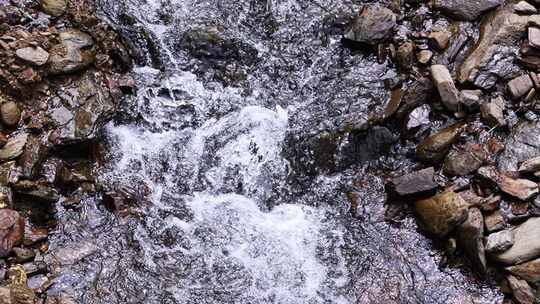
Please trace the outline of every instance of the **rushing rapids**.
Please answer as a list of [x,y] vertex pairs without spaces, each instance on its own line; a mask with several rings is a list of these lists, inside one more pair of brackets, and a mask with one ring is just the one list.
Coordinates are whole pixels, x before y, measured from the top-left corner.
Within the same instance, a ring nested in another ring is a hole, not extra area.
[[[136,213],[126,217],[110,213],[97,199],[85,201],[82,210],[58,210],[59,226],[51,238],[50,250],[54,254],[73,247],[73,255],[60,258],[61,275],[48,293],[68,292],[81,303],[210,303],[296,304],[311,303],[497,303],[503,296],[487,281],[477,281],[466,267],[446,267],[435,245],[417,232],[415,220],[407,216],[398,226],[385,221],[383,180],[373,168],[406,165],[407,161],[393,148],[394,136],[388,129],[374,128],[352,148],[344,137],[333,153],[339,155],[334,162],[324,159],[325,135],[365,127],[372,112],[383,109],[388,95],[383,82],[397,73],[390,65],[378,63],[374,55],[350,52],[340,41],[344,21],[337,17],[351,14],[359,9],[353,2],[326,0],[239,1],[157,0],[100,0],[100,11],[133,46],[139,63],[134,72],[139,89],[135,97],[125,101],[122,115],[107,127],[109,156],[99,180],[110,187],[138,189],[141,198]],[[346,193],[352,191],[361,195],[357,213],[352,215]],[[204,40],[218,40],[221,49],[213,51]]]

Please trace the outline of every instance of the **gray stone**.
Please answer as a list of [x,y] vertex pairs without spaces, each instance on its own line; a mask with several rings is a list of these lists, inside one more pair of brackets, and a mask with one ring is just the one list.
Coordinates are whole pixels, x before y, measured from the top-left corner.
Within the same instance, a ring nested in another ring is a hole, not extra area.
[[540,171],[540,155],[539,157],[535,157],[531,159],[527,160],[520,165],[519,170],[521,172],[530,173],[534,173]]
[[539,189],[538,184],[529,180],[523,179],[519,179],[513,178],[497,171],[494,167],[483,167],[478,170],[478,174],[483,177],[489,180],[498,185],[499,188],[504,192],[510,195],[525,201],[530,199],[539,193]]
[[513,99],[517,99],[529,93],[530,90],[534,88],[533,82],[529,75],[525,74],[518,77],[512,80],[508,83],[508,90]]
[[537,13],[537,9],[532,5],[526,1],[521,1],[514,5],[514,8],[515,12],[523,14],[533,14]]
[[345,38],[353,41],[370,44],[374,45],[391,37],[394,28],[396,24],[396,15],[390,10],[378,5],[369,5],[364,7],[360,14],[355,18],[345,33]]
[[487,236],[486,240],[486,244],[485,248],[487,253],[500,253],[505,251],[512,247],[513,243],[514,243],[512,231],[508,230],[504,230],[499,232],[493,233]]
[[458,226],[456,230],[457,242],[467,255],[476,271],[482,274],[486,273],[487,266],[484,246],[483,242],[484,226],[484,222],[482,214],[478,208],[471,208],[468,212],[468,216],[465,222]]
[[408,195],[416,194],[436,189],[438,186],[434,179],[435,172],[433,166],[425,169],[413,172],[397,178],[392,179],[391,186],[396,193],[403,196]]
[[526,221],[512,230],[514,241],[513,246],[508,250],[499,254],[493,255],[494,260],[495,260],[506,265],[513,265],[523,263],[531,260],[540,257],[540,238],[538,237],[540,234],[540,218],[531,218]]
[[478,110],[483,96],[483,92],[480,90],[463,90],[460,92],[461,96],[461,102],[466,109],[471,112]]
[[500,156],[498,166],[500,171],[517,171],[520,163],[540,155],[540,122],[530,122],[524,121],[517,124],[513,129],[506,143],[505,150]]
[[491,101],[492,102],[482,104],[480,108],[481,112],[482,118],[488,125],[492,127],[501,126],[506,126],[506,121],[504,116],[504,112],[505,106],[504,101],[502,97],[498,97]]
[[415,204],[415,210],[420,220],[424,225],[425,229],[429,232],[437,236],[442,237],[446,236],[467,219],[468,211],[467,213],[468,205],[461,196],[453,192],[444,192],[427,199],[418,201]]
[[528,30],[528,40],[530,45],[535,48],[540,48],[540,28],[534,27],[529,27]]
[[447,67],[443,65],[431,65],[431,73],[434,83],[438,90],[442,102],[445,106],[449,110],[454,112],[459,111],[460,101],[460,96],[458,91]]
[[15,136],[9,139],[7,143],[0,151],[0,161],[7,161],[12,160],[18,157],[23,153],[25,144],[27,143],[28,134],[24,133]]
[[464,0],[434,0],[433,2],[434,8],[440,10],[444,13],[452,17],[460,20],[471,21],[475,20],[480,17],[483,13],[500,5],[505,1],[501,0],[478,0],[474,1]]
[[64,32],[60,33],[59,38],[60,44],[53,46],[50,51],[50,56],[48,62],[48,72],[51,74],[62,74],[76,72],[84,69],[90,66],[95,61],[95,53],[92,47],[94,43],[91,36],[78,30],[71,29]]
[[41,66],[43,65],[48,61],[49,57],[49,53],[40,47],[27,47],[16,50],[16,56],[21,59],[27,62],[37,66]]

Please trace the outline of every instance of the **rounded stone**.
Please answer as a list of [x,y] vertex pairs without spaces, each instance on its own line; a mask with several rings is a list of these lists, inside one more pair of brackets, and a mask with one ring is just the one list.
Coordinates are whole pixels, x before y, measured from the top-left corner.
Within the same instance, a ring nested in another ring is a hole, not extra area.
[[63,15],[66,10],[67,6],[67,0],[42,0],[41,5],[43,11],[47,14],[56,17]]
[[8,127],[16,127],[18,124],[21,118],[21,111],[17,103],[10,101],[3,103],[0,107],[0,117],[2,121],[3,124]]

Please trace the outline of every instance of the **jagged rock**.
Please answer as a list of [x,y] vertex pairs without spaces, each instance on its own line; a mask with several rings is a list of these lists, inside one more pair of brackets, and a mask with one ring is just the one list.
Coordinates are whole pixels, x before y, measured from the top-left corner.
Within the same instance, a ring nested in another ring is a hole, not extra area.
[[504,116],[505,103],[501,96],[492,100],[491,102],[482,104],[480,108],[482,117],[485,122],[491,127],[500,126],[506,126],[506,120]]
[[419,218],[424,225],[427,231],[439,237],[444,237],[467,219],[467,211],[468,205],[459,195],[453,192],[444,192],[427,199],[418,201],[415,204],[415,210]]
[[54,98],[49,102],[49,106],[48,114],[57,130],[48,138],[56,145],[62,145],[86,142],[95,138],[101,129],[112,117],[116,108],[114,101],[108,92],[101,83],[101,74],[89,70],[81,77],[63,90],[63,92],[59,92],[59,98]]
[[20,181],[13,186],[13,188],[16,193],[20,193],[38,200],[50,203],[56,203],[60,198],[57,190],[47,185],[32,181]]
[[34,177],[38,165],[42,160],[46,154],[47,150],[43,144],[42,146],[41,138],[35,135],[30,135],[25,146],[24,151],[18,161],[19,166],[20,164],[22,176],[26,178],[30,178]]
[[506,143],[505,151],[500,155],[498,166],[501,171],[518,171],[518,164],[519,164],[527,160],[540,155],[540,122],[525,122],[525,121],[516,125],[513,129]]
[[428,37],[428,41],[431,47],[436,50],[441,51],[447,49],[452,35],[450,32],[446,31],[435,31],[430,33]]
[[460,101],[460,95],[458,91],[447,67],[443,65],[432,65],[430,70],[434,83],[438,90],[442,102],[449,110],[454,112],[459,111]]
[[37,66],[41,66],[43,65],[48,61],[49,57],[49,53],[40,47],[27,47],[16,50],[16,56],[21,59],[27,62]]
[[505,269],[513,275],[525,280],[531,283],[535,283],[540,281],[540,258],[528,262],[513,266],[508,267]]
[[79,71],[87,68],[95,61],[95,52],[93,48],[94,42],[91,36],[78,30],[70,29],[59,34],[59,43],[50,49],[50,56],[48,62],[48,72],[53,75],[70,73]]
[[533,87],[533,83],[529,75],[525,73],[525,75],[520,76],[512,80],[508,83],[508,88],[509,92],[513,99],[517,99],[527,94]]
[[402,69],[407,70],[408,70],[412,67],[415,62],[414,51],[414,47],[415,49],[414,43],[407,41],[400,45],[397,50],[396,55],[398,64]]
[[457,150],[452,150],[447,156],[444,163],[443,169],[444,173],[450,176],[464,176],[473,173],[482,166],[487,157],[484,152],[483,147],[477,144],[467,144],[463,149]]
[[397,194],[402,196],[416,194],[425,192],[433,190],[437,188],[438,186],[434,179],[435,171],[433,167],[430,167],[425,169],[407,174],[403,176],[392,179],[390,184],[392,188]]
[[468,111],[473,112],[479,109],[480,104],[482,99],[483,93],[481,90],[463,90],[460,92],[461,96],[461,102]]
[[461,246],[471,261],[474,267],[479,273],[484,274],[487,268],[486,263],[486,259],[483,241],[484,225],[483,217],[479,209],[475,208],[471,208],[468,212],[468,217],[462,224],[457,227],[456,232],[457,240],[460,247]]
[[500,210],[496,210],[491,213],[487,214],[484,219],[485,223],[486,229],[489,233],[501,230],[505,227],[505,223],[503,218],[500,212]]
[[413,134],[423,127],[430,124],[429,116],[431,112],[431,109],[429,105],[423,105],[410,112],[410,114],[405,118],[403,134],[408,136]]
[[511,78],[522,69],[514,62],[519,46],[519,42],[529,23],[540,17],[538,15],[528,16],[521,16],[514,13],[512,5],[499,8],[496,12],[486,17],[481,26],[481,33],[480,38],[474,48],[469,54],[459,68],[457,77],[460,83],[469,82],[479,87],[486,89],[493,87],[498,80]]
[[453,144],[457,139],[463,130],[465,125],[466,124],[461,123],[457,123],[438,132],[426,138],[423,142],[419,144],[416,150],[417,157],[421,160],[427,162],[437,162],[442,160],[448,152]]
[[358,16],[356,16],[352,23],[346,31],[344,37],[349,40],[357,42],[365,43],[374,45],[391,37],[396,23],[396,15],[390,10],[378,5],[368,5],[362,10]]
[[510,287],[513,293],[513,298],[516,304],[533,304],[535,301],[535,297],[534,292],[530,285],[526,281],[518,279],[511,275],[507,278]]
[[471,21],[475,20],[480,17],[483,13],[496,7],[500,5],[505,1],[501,0],[479,0],[475,1],[461,0],[434,0],[433,2],[434,8],[440,10],[444,13],[452,17],[460,20]]
[[499,232],[493,233],[487,236],[486,247],[485,245],[486,252],[491,254],[496,253],[500,253],[505,251],[512,247],[514,241],[512,232],[509,230],[504,230]]
[[523,14],[533,14],[537,13],[537,9],[532,5],[526,1],[520,1],[514,5],[514,8],[515,12]]
[[22,154],[28,138],[28,134],[24,133],[15,136],[9,139],[7,143],[0,151],[0,161],[7,161],[12,160],[18,157]]
[[17,211],[6,209],[0,209],[0,257],[5,257],[10,254],[13,248],[21,243],[23,239],[25,225],[24,220]]
[[17,103],[16,103],[12,101],[8,101],[1,104],[0,109],[0,117],[4,125],[11,128],[17,126],[21,118],[21,111]]
[[41,6],[44,12],[49,15],[56,17],[63,15],[67,8],[67,0],[42,0],[41,2]]
[[540,238],[537,237],[540,235],[540,218],[531,218],[526,221],[512,230],[514,241],[513,246],[508,250],[502,253],[492,256],[495,260],[506,265],[513,265],[522,263],[540,257]]
[[434,90],[433,83],[429,77],[423,77],[413,82],[405,91],[400,108],[398,110],[396,113],[396,117],[400,119],[404,118],[409,112],[418,107],[426,103],[431,96]]
[[391,117],[395,114],[399,107],[401,103],[401,102],[404,92],[401,88],[396,88],[391,91],[391,94],[390,99],[385,110],[384,116],[383,119],[387,119]]
[[538,194],[539,190],[538,184],[526,179],[516,179],[509,176],[503,173],[499,173],[494,167],[483,167],[478,170],[479,175],[489,180],[498,185],[501,190],[506,193],[522,200],[526,201]]
[[527,160],[520,165],[519,170],[521,172],[530,173],[534,173],[540,171],[540,155],[539,157],[535,157],[531,159]]

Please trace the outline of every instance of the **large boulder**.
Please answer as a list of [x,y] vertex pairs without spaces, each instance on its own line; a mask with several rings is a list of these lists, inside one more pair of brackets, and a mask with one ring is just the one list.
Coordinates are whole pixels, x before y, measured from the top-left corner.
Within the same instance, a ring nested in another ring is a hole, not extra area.
[[493,259],[505,265],[513,265],[522,263],[540,257],[540,238],[538,237],[540,234],[540,218],[532,218],[513,229],[512,234],[513,232],[514,244],[510,249],[502,253],[493,256]]
[[[482,24],[480,37],[472,52],[471,51],[460,67],[457,74],[458,80],[463,83],[468,82],[485,89],[492,88],[499,79],[508,79],[518,75],[522,69],[517,65],[515,60],[519,49],[519,43],[530,22],[537,21],[540,17],[539,15],[525,16],[519,15],[514,13],[511,5],[500,8],[495,12],[486,17]],[[466,1],[474,4],[477,1]]]
[[444,192],[430,198],[418,201],[415,204],[415,210],[421,222],[427,231],[437,236],[442,237],[447,235],[467,219],[468,212],[467,214],[468,205],[461,196],[453,192]]
[[500,5],[505,1],[501,0],[478,0],[474,1],[466,0],[434,0],[433,2],[434,8],[440,10],[444,13],[454,18],[461,20],[469,21],[473,21],[480,17],[483,13]]
[[72,29],[60,33],[58,38],[59,43],[54,46],[50,49],[50,56],[48,62],[48,72],[53,75],[58,74],[63,74],[75,72],[82,70],[90,66],[95,61],[95,52],[93,48],[94,42],[91,36],[78,30]]
[[376,5],[367,5],[354,20],[346,31],[344,37],[347,39],[352,41],[374,45],[391,37],[394,28],[396,24],[396,15],[389,9]]

